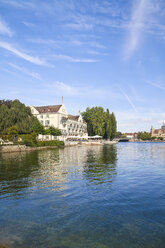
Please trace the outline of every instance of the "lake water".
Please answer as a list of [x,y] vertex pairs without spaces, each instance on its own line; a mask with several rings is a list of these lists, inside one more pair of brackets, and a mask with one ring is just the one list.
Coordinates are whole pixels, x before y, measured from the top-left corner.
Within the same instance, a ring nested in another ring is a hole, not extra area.
[[63,149],[59,149],[36,151],[24,153],[0,154],[0,242],[12,248],[93,248],[165,248],[165,143],[120,143],[116,145],[111,145],[87,147],[70,147]]

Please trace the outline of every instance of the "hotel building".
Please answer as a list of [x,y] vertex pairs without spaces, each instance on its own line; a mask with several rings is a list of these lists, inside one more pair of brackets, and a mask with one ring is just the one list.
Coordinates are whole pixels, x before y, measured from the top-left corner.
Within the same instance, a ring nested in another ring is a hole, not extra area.
[[51,126],[59,129],[61,132],[63,136],[87,136],[87,123],[85,122],[80,114],[76,116],[70,115],[67,112],[66,107],[62,103],[61,105],[57,105],[47,106],[36,107],[31,105],[30,108],[33,115],[37,117],[41,124],[46,128],[50,127]]

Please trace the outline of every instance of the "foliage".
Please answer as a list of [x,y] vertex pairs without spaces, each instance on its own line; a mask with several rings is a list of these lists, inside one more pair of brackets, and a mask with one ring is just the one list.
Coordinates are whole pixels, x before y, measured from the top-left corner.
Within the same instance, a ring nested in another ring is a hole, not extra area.
[[126,138],[126,134],[121,133],[123,132],[117,131],[119,132],[116,132],[115,138]]
[[138,136],[137,134],[138,139],[145,140],[151,140],[151,133],[147,132],[138,132]]
[[49,135],[60,136],[61,135],[61,131],[58,129],[51,126],[50,128],[44,130],[44,134]]
[[44,128],[40,123],[37,118],[33,116],[29,107],[27,107],[18,100],[11,101],[9,100],[0,100],[0,133],[8,134],[7,133],[9,128],[13,127],[14,125],[17,129],[19,134],[32,133],[32,132],[41,133],[44,131]]
[[41,125],[39,121],[35,121],[37,122],[34,122],[30,130],[31,132],[35,132],[37,134],[45,134],[45,130],[43,125]]
[[112,140],[115,136],[117,127],[116,126],[116,119],[114,113],[110,114],[109,109],[107,109],[106,113],[102,107],[94,107],[90,108],[88,107],[85,112],[82,113],[82,115],[84,119],[87,123],[88,134],[91,136],[95,135],[99,135],[103,136],[103,138]]
[[52,141],[39,141],[37,142],[37,146],[41,147],[46,146],[54,146],[63,147],[64,146],[64,142],[62,141],[54,140],[50,140]]
[[37,143],[36,134],[34,131],[32,134],[26,134],[19,136],[22,138],[22,142],[21,143],[25,144],[27,146],[32,146],[30,147],[36,146]]
[[7,129],[6,130],[5,134],[9,135],[8,136],[8,140],[13,141],[14,139],[18,134],[18,130],[16,126],[13,126]]

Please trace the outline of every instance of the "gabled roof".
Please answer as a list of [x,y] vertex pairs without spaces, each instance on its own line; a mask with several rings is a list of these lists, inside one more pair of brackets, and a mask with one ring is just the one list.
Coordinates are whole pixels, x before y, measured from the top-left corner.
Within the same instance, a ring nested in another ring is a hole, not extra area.
[[34,107],[39,113],[57,113],[62,105],[53,105],[49,106],[46,106]]
[[71,115],[68,115],[68,119],[78,121],[79,115],[75,116]]
[[[78,120],[80,116],[79,115],[75,116],[71,115],[68,115],[68,119],[76,121],[78,121]],[[82,122],[86,124],[85,120],[82,120],[84,121]]]
[[165,134],[165,130],[161,129],[155,129],[154,131],[153,129],[153,134],[156,134],[161,133]]

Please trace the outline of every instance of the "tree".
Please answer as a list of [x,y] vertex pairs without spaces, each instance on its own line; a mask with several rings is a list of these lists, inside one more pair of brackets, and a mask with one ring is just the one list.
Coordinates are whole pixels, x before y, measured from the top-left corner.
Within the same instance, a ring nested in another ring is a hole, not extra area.
[[51,135],[58,136],[60,136],[61,135],[61,131],[58,129],[51,126],[49,129]]
[[145,132],[138,132],[137,138],[143,140],[151,140],[151,133]]
[[17,129],[19,134],[23,134],[30,133],[34,131],[37,133],[42,131],[44,128],[40,123],[38,119],[32,115],[30,108],[25,106],[25,105],[18,100],[11,101],[9,100],[0,100],[0,133],[8,132],[7,131],[7,129],[13,126],[15,126]]
[[114,113],[110,114],[109,109],[105,112],[103,108],[101,107],[96,107],[90,108],[88,107],[85,112],[82,113],[82,115],[84,119],[87,123],[87,127],[88,133],[90,136],[96,135],[100,135],[104,137],[106,139],[112,139],[115,137],[116,131],[116,119]]
[[18,130],[16,126],[13,126],[7,129],[5,134],[9,135],[8,136],[8,139],[12,141],[13,141],[16,136],[17,138],[18,132]]
[[116,118],[113,112],[112,111],[111,118],[111,123],[112,127],[111,138],[109,139],[113,140],[116,134],[117,128]]

